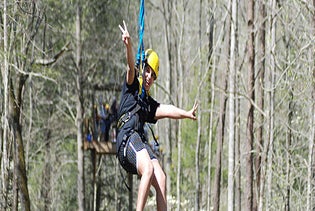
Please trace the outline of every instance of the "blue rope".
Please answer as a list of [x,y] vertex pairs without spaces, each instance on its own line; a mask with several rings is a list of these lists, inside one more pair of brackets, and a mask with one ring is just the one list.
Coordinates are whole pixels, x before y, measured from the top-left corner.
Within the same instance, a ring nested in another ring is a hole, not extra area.
[[[136,65],[139,69],[140,65],[141,60],[142,62],[142,68],[143,68],[145,57],[145,52],[143,39],[144,31],[144,15],[145,9],[144,4],[144,0],[140,0],[140,5],[138,21],[138,35],[139,39],[138,44],[138,49],[136,57]],[[142,69],[143,73],[142,80],[143,80],[142,85],[140,98],[141,97],[143,100],[146,96],[146,92],[144,86],[144,72]]]
[[144,14],[145,10],[144,5],[144,0],[140,0],[140,5],[138,21],[138,38],[139,36],[138,49],[136,59],[136,64],[139,68],[141,60],[144,61],[145,56],[144,47],[143,39],[144,31]]

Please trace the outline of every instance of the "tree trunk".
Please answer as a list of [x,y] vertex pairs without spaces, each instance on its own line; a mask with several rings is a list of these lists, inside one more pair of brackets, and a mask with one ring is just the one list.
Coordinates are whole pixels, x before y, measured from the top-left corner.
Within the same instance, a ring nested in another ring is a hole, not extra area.
[[[186,4],[185,6],[183,2],[183,12],[180,21],[182,22],[178,25],[182,26],[179,29],[179,39],[177,49],[178,60],[179,80],[179,96],[178,94],[179,100],[178,105],[181,109],[183,107],[183,103],[184,85],[184,67],[185,69],[182,59],[181,61],[182,55],[182,51],[181,47],[183,42],[184,37],[185,23],[185,16]],[[181,130],[182,121],[179,121],[178,132],[178,151],[177,182],[176,190],[177,196],[177,211],[179,211],[182,209],[181,206],[181,190],[180,186],[181,174],[181,167],[182,139]]]
[[197,139],[196,143],[195,160],[195,175],[196,179],[195,186],[195,210],[198,211],[200,210],[200,173],[200,163],[199,159],[200,153],[201,132],[202,123],[201,120],[201,115],[198,111],[199,114],[197,118],[198,124]]
[[[259,67],[258,71],[257,90],[257,103],[260,110],[264,112],[264,96],[265,96],[263,87],[265,86],[265,47],[266,43],[265,39],[266,27],[266,16],[265,1],[259,1],[259,25],[261,25],[258,32],[259,34],[258,45],[259,49],[257,55],[258,67]],[[255,162],[256,186],[254,205],[253,206],[258,209],[259,203],[262,199],[260,199],[261,195],[261,191],[260,189],[261,185],[261,181],[262,161],[262,156],[264,145],[263,139],[264,123],[264,115],[260,112],[258,116],[257,121],[259,125],[257,131],[257,143],[255,148],[256,153]]]
[[76,68],[77,72],[76,77],[76,96],[77,100],[76,105],[76,117],[77,139],[77,148],[78,158],[77,162],[78,166],[78,179],[77,183],[78,187],[77,197],[78,203],[78,211],[85,211],[84,178],[84,165],[83,146],[82,148],[83,142],[83,102],[82,77],[82,65],[81,54],[82,50],[81,41],[81,8],[78,2],[76,16]]
[[[167,58],[165,62],[166,66],[166,70],[168,77],[166,81],[167,81],[167,90],[169,90],[168,101],[170,102],[172,101],[171,96],[172,98],[172,72],[170,66],[172,58],[171,55],[170,33],[171,23],[172,5],[172,1],[166,1],[168,2],[163,1],[162,3],[163,7],[164,26],[165,34],[164,32],[165,46],[165,57]],[[166,149],[165,163],[165,167],[166,175],[171,175],[172,155],[172,144],[171,121],[170,119],[166,119],[167,124],[165,124],[166,138],[165,136],[166,146],[167,151]],[[171,194],[171,177],[167,176],[167,192]],[[170,204],[168,199],[168,208],[171,209],[171,202]]]
[[231,0],[231,7],[229,8],[231,12],[230,29],[230,48],[229,81],[229,128],[228,153],[228,211],[234,211],[234,176],[235,154],[234,150],[235,134],[235,75],[236,73],[235,60],[236,30],[236,14],[237,4],[236,0]]
[[[307,186],[307,211],[311,211],[314,207],[314,203],[313,199],[314,195],[314,188],[315,172],[314,174],[315,164],[314,160],[315,154],[314,146],[315,132],[315,62],[313,63],[312,90],[312,96],[310,101],[311,103],[310,110],[310,114],[312,114],[310,118],[310,124],[311,128],[310,129],[309,142],[308,163],[308,167]],[[315,14],[313,14],[313,36],[315,33]],[[314,51],[311,53],[313,61],[315,61],[315,55]],[[315,7],[315,0],[313,0],[313,7]]]
[[[27,76],[19,74],[18,81],[15,93],[17,95],[14,95],[13,86],[12,80],[10,83],[10,97],[9,104],[10,102],[9,108],[10,112],[9,117],[12,121],[10,124],[13,131],[13,135],[14,143],[17,155],[18,155],[15,166],[16,170],[15,171],[17,175],[17,181],[20,199],[21,205],[21,209],[26,211],[30,210],[30,201],[27,183],[27,178],[25,162],[24,149],[22,135],[22,127],[20,123],[21,110],[22,106],[22,91],[27,78]],[[18,207],[18,203],[17,205],[16,210]]]
[[[222,73],[222,80],[219,85],[223,89],[220,95],[219,117],[219,123],[217,131],[217,139],[216,160],[216,165],[214,177],[213,200],[213,210],[215,211],[219,211],[220,209],[221,186],[221,180],[222,160],[223,146],[225,134],[226,107],[227,101],[228,83],[229,75],[229,71],[224,72],[226,73]],[[227,24],[227,30],[226,35],[227,37],[222,40],[226,40],[226,42],[229,42],[230,38],[230,29],[229,24],[228,22]],[[230,50],[227,46],[226,52],[227,52],[231,51]],[[229,67],[229,64],[227,63],[227,67]],[[227,22],[231,21],[227,20]],[[229,13],[229,11],[226,12]]]
[[269,117],[268,128],[269,128],[268,135],[269,145],[266,151],[267,155],[267,164],[266,175],[267,179],[266,190],[266,209],[267,211],[271,209],[271,201],[272,179],[272,173],[273,155],[273,151],[274,129],[274,107],[275,95],[273,87],[274,87],[275,75],[275,69],[276,71],[275,63],[275,59],[274,55],[275,55],[276,36],[276,15],[275,17],[276,9],[276,0],[270,0],[271,15],[268,17],[270,20],[270,30],[269,34],[270,38],[270,42],[268,48],[269,56],[270,54],[269,61],[270,69],[268,82],[269,84],[268,88],[269,92],[268,94],[269,102],[269,112],[268,119]]
[[224,131],[225,125],[225,120],[226,108],[227,98],[225,94],[227,90],[227,80],[228,76],[227,73],[224,77],[223,82],[224,92],[221,96],[220,102],[219,121],[218,136],[217,140],[216,162],[216,166],[214,180],[214,186],[213,190],[214,190],[213,210],[215,211],[219,211],[220,209],[220,201],[221,183],[222,155],[223,146],[225,130]]
[[[235,194],[234,199],[235,201],[234,210],[238,211],[242,210],[242,203],[241,199],[242,194],[241,175],[241,124],[241,99],[237,96],[234,102],[235,106],[235,118],[234,116],[235,122],[235,130],[234,128],[235,133],[234,138],[235,136],[235,147],[234,145],[235,153],[234,151],[235,159],[234,165],[235,183],[235,189],[234,187]],[[239,32],[239,26],[238,11],[239,6],[238,2],[236,2],[236,6],[235,35],[235,55],[236,53],[235,58],[238,58],[239,58],[239,40],[238,36]],[[235,86],[234,84],[235,89],[235,93],[240,93],[241,89],[239,85],[239,81],[241,81],[241,75],[237,73],[237,69],[235,71]],[[236,59],[235,62],[235,66],[237,67],[241,64],[239,64],[238,59]]]
[[181,149],[182,145],[180,135],[181,137],[181,122],[179,122],[178,142],[177,145],[178,157],[177,166],[176,183],[176,191],[177,209],[175,210],[180,211],[181,209],[181,190],[180,186],[181,172]]
[[44,149],[45,159],[44,169],[43,176],[41,192],[41,197],[44,201],[44,205],[43,210],[47,211],[51,210],[51,193],[50,195],[51,187],[51,169],[52,171],[51,164],[51,145],[50,141],[51,135],[50,124],[47,124],[46,133],[46,137]]
[[212,156],[212,151],[213,129],[213,110],[214,106],[215,82],[215,61],[211,66],[213,58],[211,60],[213,53],[213,39],[214,29],[213,25],[214,25],[213,17],[210,13],[210,5],[208,2],[208,13],[207,13],[209,16],[207,24],[208,44],[208,62],[207,60],[208,66],[206,67],[210,69],[211,74],[209,74],[209,78],[210,78],[209,82],[211,85],[211,89],[209,92],[209,98],[208,103],[210,104],[209,123],[209,128],[208,149],[208,159],[207,157],[208,162],[207,183],[207,211],[210,211],[211,207],[211,170],[212,164],[211,160]]
[[[200,210],[200,163],[199,159],[200,153],[201,131],[202,125],[201,116],[200,112],[197,112],[200,114],[197,117],[198,126],[197,133],[197,137],[195,155],[195,174],[196,178],[195,187],[195,210],[198,211]],[[199,69],[198,78],[202,78],[201,74],[203,69],[202,64],[202,54],[201,56],[202,40],[201,34],[202,28],[202,22],[201,24],[202,16],[202,0],[200,0],[199,3],[199,31],[198,29],[199,43],[198,51],[199,57]],[[200,93],[201,91],[200,86],[198,86],[197,100],[200,102]],[[201,104],[199,107],[199,111],[200,111],[200,108]]]
[[9,83],[8,85],[9,77],[9,73],[8,50],[8,36],[7,15],[8,17],[7,10],[7,2],[8,1],[4,0],[3,5],[3,35],[4,55],[3,67],[1,68],[3,84],[4,97],[3,101],[4,111],[2,119],[3,134],[2,139],[1,148],[2,146],[1,163],[1,188],[3,191],[1,195],[1,200],[3,203],[3,209],[8,209],[8,178],[9,180],[8,174],[9,170],[8,147],[9,146],[8,141],[8,135],[9,129],[8,125],[9,107]]
[[[235,210],[237,211],[241,211],[242,209],[242,204],[241,197],[242,193],[241,176],[241,127],[240,129],[241,121],[240,115],[241,111],[241,100],[238,98],[236,102],[236,115],[235,140],[236,145],[235,148],[235,169],[238,169],[235,174],[236,174],[235,185]],[[237,75],[236,80],[236,81],[240,81],[240,75]],[[239,92],[238,85],[237,83],[236,86],[236,91]]]
[[253,133],[254,129],[253,124],[254,126],[254,106],[250,101],[254,102],[255,100],[254,84],[255,80],[255,69],[254,65],[255,61],[254,33],[254,0],[249,0],[247,6],[248,6],[247,11],[247,23],[248,27],[249,35],[247,42],[248,76],[248,91],[249,103],[248,108],[246,136],[246,151],[245,149],[246,155],[246,167],[245,165],[246,171],[245,202],[245,210],[249,211],[253,211],[253,153],[252,155],[253,147],[254,135]]
[[294,109],[293,106],[294,102],[293,101],[293,92],[291,89],[291,87],[288,87],[289,91],[289,97],[290,95],[289,104],[288,123],[286,143],[286,153],[287,157],[286,160],[287,164],[286,169],[286,182],[287,186],[286,188],[285,211],[290,211],[291,184],[290,174],[291,172],[291,153],[292,133],[292,122]]

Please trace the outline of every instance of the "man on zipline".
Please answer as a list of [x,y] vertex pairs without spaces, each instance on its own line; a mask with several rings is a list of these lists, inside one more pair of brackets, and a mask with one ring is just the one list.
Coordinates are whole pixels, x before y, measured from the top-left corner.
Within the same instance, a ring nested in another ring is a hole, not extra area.
[[126,47],[126,55],[128,66],[123,85],[119,111],[118,129],[117,142],[117,153],[119,161],[123,168],[128,172],[134,174],[138,174],[141,178],[139,185],[137,203],[137,211],[144,209],[151,184],[155,188],[156,194],[157,210],[163,211],[167,210],[166,191],[166,176],[163,170],[149,145],[148,140],[146,140],[144,133],[144,125],[146,122],[151,123],[156,123],[158,119],[166,118],[179,119],[189,118],[196,121],[196,111],[198,106],[196,102],[192,109],[188,111],[179,108],[172,105],[161,104],[156,101],[150,96],[149,91],[154,82],[157,78],[159,73],[159,58],[155,51],[151,49],[146,50],[145,55],[142,79],[138,79],[138,70],[135,65],[131,39],[125,23],[123,21],[124,27],[119,25],[122,35],[122,40]]

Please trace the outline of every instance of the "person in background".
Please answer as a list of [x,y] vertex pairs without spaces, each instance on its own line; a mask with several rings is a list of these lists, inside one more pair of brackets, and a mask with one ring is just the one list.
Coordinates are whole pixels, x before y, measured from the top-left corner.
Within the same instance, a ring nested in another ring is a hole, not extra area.
[[111,129],[112,127],[111,134],[111,139],[113,143],[116,143],[116,132],[117,128],[118,114],[118,106],[117,101],[115,96],[112,101],[112,103],[110,107],[110,115]]
[[110,108],[109,104],[105,103],[102,104],[102,109],[100,115],[100,122],[101,136],[100,140],[105,142],[109,141],[109,132],[111,123],[110,120]]

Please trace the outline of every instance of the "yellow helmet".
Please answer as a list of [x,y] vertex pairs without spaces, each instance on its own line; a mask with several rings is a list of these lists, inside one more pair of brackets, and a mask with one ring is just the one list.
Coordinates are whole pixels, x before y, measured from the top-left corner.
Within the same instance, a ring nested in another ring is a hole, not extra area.
[[146,62],[153,70],[156,76],[157,79],[159,72],[159,58],[156,52],[155,51],[151,49],[147,49],[145,53],[145,56]]

